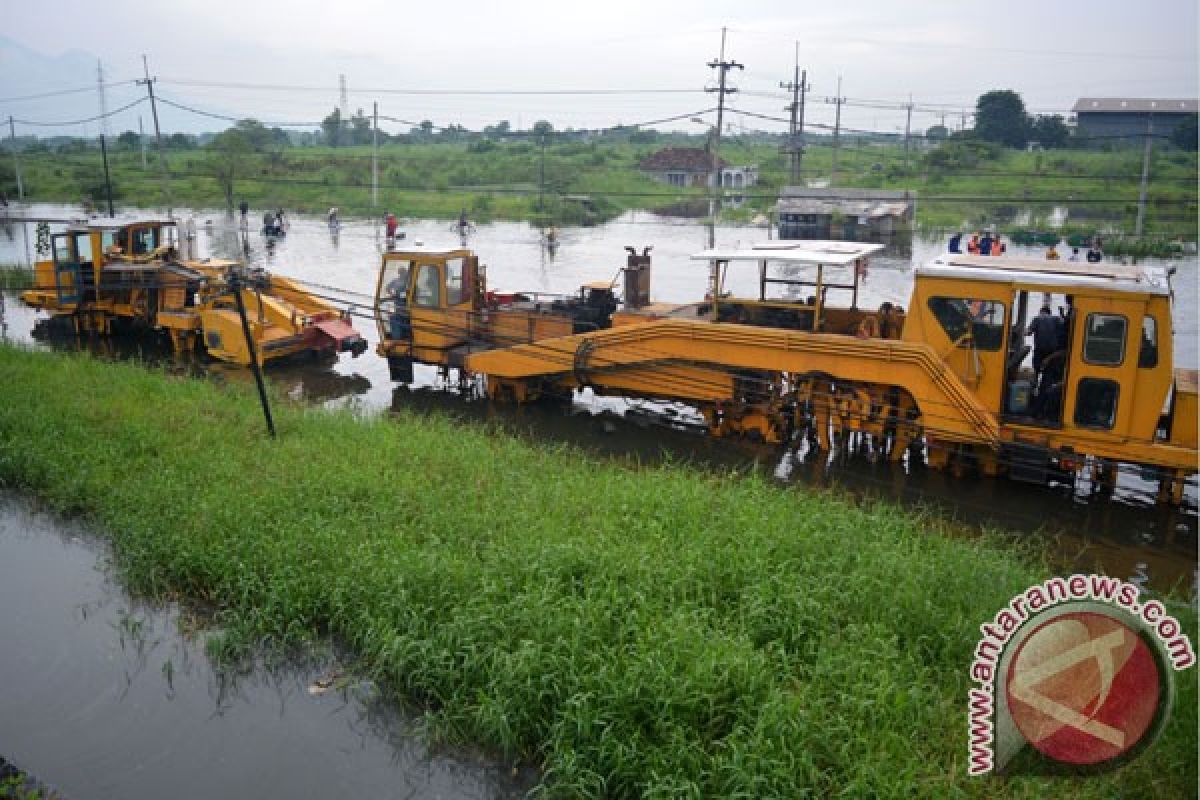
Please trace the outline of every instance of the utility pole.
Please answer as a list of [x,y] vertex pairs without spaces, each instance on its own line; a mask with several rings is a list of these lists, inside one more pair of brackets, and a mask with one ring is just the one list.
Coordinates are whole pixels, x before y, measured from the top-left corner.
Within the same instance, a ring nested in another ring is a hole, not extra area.
[[139,143],[141,158],[141,166],[143,171],[147,170],[146,148],[145,137],[141,115],[138,116],[139,138]]
[[718,92],[717,118],[711,154],[711,172],[712,188],[709,213],[710,220],[708,249],[715,247],[715,229],[721,186],[719,147],[723,119],[725,96],[737,92],[737,88],[727,88],[727,73],[731,68],[744,69],[744,65],[734,61],[725,61],[726,28],[722,27],[720,59],[708,63],[709,68],[718,69],[718,88],[706,88],[705,92]]
[[545,176],[545,158],[546,136],[543,132],[540,136],[539,190],[538,201],[539,227],[544,224],[544,198]]
[[100,135],[102,137],[110,133],[107,115],[104,75],[102,63],[98,58],[97,63],[97,75],[98,99],[100,122]]
[[105,186],[109,218],[115,218],[112,189],[105,139],[105,135],[102,131],[99,137],[102,156],[102,160],[105,178]]
[[828,98],[826,102],[832,102],[836,104],[835,121],[835,125],[833,137],[833,148],[831,166],[830,187],[835,186],[837,179],[838,162],[840,143],[840,124],[841,108],[846,99],[842,95],[842,78],[839,74],[838,79],[837,96],[830,101]]
[[792,185],[799,186],[801,182],[801,163],[803,152],[803,121],[804,95],[807,89],[806,82],[806,70],[801,72],[798,63],[798,51],[799,47],[797,42],[796,49],[795,79],[791,82],[779,84],[780,88],[790,90],[793,96],[792,103],[784,108],[790,112],[789,142],[785,150],[790,156],[791,175],[790,180]]
[[[24,199],[23,184],[17,152],[17,145],[15,135],[15,123],[11,114],[9,119],[10,135],[10,141],[19,202],[23,203]],[[27,267],[33,268],[33,263],[29,245],[28,228],[23,213],[21,223]]]
[[163,150],[160,127],[156,107],[153,85],[156,78],[151,78],[148,71],[147,57],[143,54],[143,60],[145,79],[136,81],[137,85],[143,84],[147,86],[151,106],[156,138],[156,149],[159,157],[163,195],[167,208],[167,217],[171,218],[172,214],[171,201],[169,189],[169,181],[165,156]]
[[913,106],[911,92],[909,96],[909,101],[906,107],[906,120],[904,140],[905,166],[906,172],[909,168],[910,137]]
[[339,107],[343,125],[346,124],[349,118],[348,101],[348,94],[346,82],[346,78],[344,74],[339,74]]
[[9,121],[10,133],[10,140],[14,169],[18,192],[18,199],[23,202],[24,198],[23,185],[19,161],[17,153],[17,146],[15,134],[15,125],[13,117],[10,115]]
[[1148,186],[1152,144],[1153,118],[1151,114],[1147,121],[1147,130],[1145,136],[1144,151],[1135,229],[1135,235],[1139,236],[1143,235],[1146,201]]
[[376,100],[373,104],[372,149],[372,208],[373,212],[377,209],[378,203],[378,103]]

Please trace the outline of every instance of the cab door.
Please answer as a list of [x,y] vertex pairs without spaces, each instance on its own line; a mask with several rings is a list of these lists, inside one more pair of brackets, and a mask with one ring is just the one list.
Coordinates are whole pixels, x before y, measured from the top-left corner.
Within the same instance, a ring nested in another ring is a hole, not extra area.
[[83,279],[81,267],[75,248],[74,236],[70,232],[51,235],[51,246],[58,306],[74,305],[83,302]]
[[456,254],[435,260],[419,260],[414,264],[410,308],[412,323],[413,354],[416,359],[430,363],[450,364],[449,350],[468,343],[473,300],[471,259],[465,254]]
[[1121,436],[1128,435],[1132,417],[1144,312],[1144,298],[1077,297],[1069,317],[1073,329],[1071,361],[1067,376],[1067,388],[1063,424],[1083,431]]

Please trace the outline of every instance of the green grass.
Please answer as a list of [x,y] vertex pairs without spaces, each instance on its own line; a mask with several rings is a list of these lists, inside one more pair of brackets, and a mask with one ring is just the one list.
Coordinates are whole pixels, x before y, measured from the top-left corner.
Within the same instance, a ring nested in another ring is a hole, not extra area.
[[[965,776],[967,670],[979,628],[1016,592],[1046,577],[1046,568],[994,541],[951,538],[934,519],[886,506],[856,506],[831,494],[780,488],[756,477],[715,476],[677,467],[636,468],[595,462],[572,450],[538,446],[437,415],[404,414],[368,419],[276,401],[277,441],[266,439],[256,398],[248,392],[76,356],[0,348],[0,483],[30,490],[59,512],[81,514],[111,538],[123,577],[134,590],[153,596],[183,596],[217,609],[221,647],[236,652],[248,643],[295,644],[333,635],[359,655],[359,668],[403,702],[424,710],[439,734],[541,767],[547,796],[667,797],[1186,797],[1197,781],[1196,672],[1185,674],[1174,719],[1152,751],[1114,774],[1076,780],[1023,776],[975,781]],[[1183,609],[1187,629],[1195,642],[1195,616]]]
[[27,267],[16,265],[0,265],[0,290],[23,290],[33,287],[33,271]]

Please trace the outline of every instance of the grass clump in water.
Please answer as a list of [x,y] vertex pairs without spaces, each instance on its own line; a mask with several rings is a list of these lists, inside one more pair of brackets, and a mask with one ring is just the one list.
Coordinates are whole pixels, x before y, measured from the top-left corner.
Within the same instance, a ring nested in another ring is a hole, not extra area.
[[[151,594],[180,593],[216,606],[230,641],[300,642],[331,634],[351,644],[367,670],[401,700],[425,709],[443,736],[482,745],[542,767],[550,796],[934,797],[1187,796],[1196,787],[1196,673],[1182,674],[1175,714],[1165,735],[1146,755],[1115,773],[1075,780],[1028,776],[981,780],[966,778],[966,672],[983,623],[1017,592],[1047,577],[1044,569],[994,543],[951,539],[917,516],[886,505],[857,507],[828,495],[777,488],[758,478],[720,478],[670,467],[639,470],[592,462],[569,450],[539,447],[430,415],[365,420],[346,414],[277,403],[278,441],[265,439],[256,398],[248,392],[70,356],[0,348],[0,483],[30,488],[59,510],[86,513],[109,534],[130,586]],[[1185,612],[1187,632],[1195,637],[1195,616]]]

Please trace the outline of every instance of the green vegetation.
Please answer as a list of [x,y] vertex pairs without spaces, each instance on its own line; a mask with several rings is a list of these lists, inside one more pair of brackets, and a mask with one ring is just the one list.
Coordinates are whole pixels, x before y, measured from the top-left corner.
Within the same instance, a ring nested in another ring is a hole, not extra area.
[[0,264],[0,290],[24,290],[33,286],[33,271],[26,267],[18,265],[6,265]]
[[[244,199],[257,210],[279,207],[319,214],[336,205],[347,215],[369,215],[391,210],[402,216],[453,218],[465,207],[473,219],[523,219],[568,224],[591,224],[633,208],[670,209],[689,203],[704,208],[705,190],[663,185],[637,169],[640,160],[664,146],[704,147],[703,137],[625,131],[587,138],[577,133],[548,133],[543,150],[538,136],[442,134],[415,134],[380,146],[378,206],[371,203],[372,163],[370,146],[306,147],[284,145],[284,135],[246,122],[220,134],[206,147],[168,150],[171,195],[175,206],[224,207]],[[837,186],[916,190],[918,225],[941,228],[1049,229],[1055,207],[1070,211],[1064,234],[1124,233],[1134,230],[1142,159],[1141,149],[1021,151],[947,132],[945,138],[917,139],[908,153],[894,137],[844,135],[840,146]],[[1197,153],[1159,148],[1153,154],[1146,220],[1147,238],[1197,238]],[[97,149],[80,146],[56,153],[30,151],[22,159],[27,195],[37,200],[103,203],[103,174]],[[751,135],[724,139],[720,156],[731,164],[758,164],[761,183],[747,192],[743,206],[722,210],[724,219],[745,220],[770,211],[789,175],[779,136]],[[114,146],[109,156],[117,202],[146,208],[164,203],[155,153],[144,170],[138,150]],[[829,137],[809,137],[803,162],[803,178],[809,182],[829,179],[833,152]]]
[[[1026,776],[976,781],[965,777],[967,668],[979,629],[1014,593],[1045,577],[1046,569],[996,542],[951,538],[930,518],[889,507],[859,507],[830,494],[778,488],[757,477],[714,476],[676,467],[641,469],[591,461],[570,450],[537,446],[445,418],[404,413],[376,420],[275,401],[279,440],[266,439],[256,398],[246,391],[76,356],[42,354],[6,347],[0,356],[0,484],[32,490],[56,511],[82,514],[111,538],[123,577],[133,589],[154,597],[186,597],[216,610],[215,650],[235,654],[256,643],[295,644],[330,635],[348,644],[360,657],[359,667],[402,701],[426,711],[434,731],[543,768],[547,796],[942,797],[1183,797],[1197,785],[1197,700],[1194,670],[1182,678],[1174,719],[1150,753],[1113,774],[1074,780]],[[1188,634],[1196,636],[1195,614],[1181,608]]]

